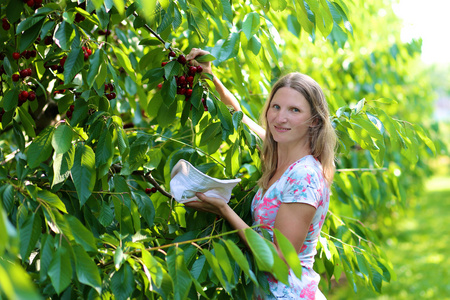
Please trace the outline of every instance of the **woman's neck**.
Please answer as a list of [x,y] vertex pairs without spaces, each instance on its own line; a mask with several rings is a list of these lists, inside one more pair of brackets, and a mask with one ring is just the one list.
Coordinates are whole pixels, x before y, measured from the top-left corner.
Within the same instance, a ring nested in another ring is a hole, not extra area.
[[308,145],[304,145],[295,147],[289,146],[277,145],[277,151],[278,155],[277,168],[286,169],[288,166],[297,161],[303,157],[311,154],[310,148],[308,143]]

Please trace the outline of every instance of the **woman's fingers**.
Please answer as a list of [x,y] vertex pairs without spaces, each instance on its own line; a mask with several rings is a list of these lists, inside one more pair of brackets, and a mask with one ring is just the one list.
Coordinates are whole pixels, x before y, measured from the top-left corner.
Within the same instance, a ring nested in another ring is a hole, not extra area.
[[210,52],[200,49],[196,48],[192,48],[190,52],[186,57],[187,60],[194,60],[197,56],[202,55],[210,54],[208,53]]

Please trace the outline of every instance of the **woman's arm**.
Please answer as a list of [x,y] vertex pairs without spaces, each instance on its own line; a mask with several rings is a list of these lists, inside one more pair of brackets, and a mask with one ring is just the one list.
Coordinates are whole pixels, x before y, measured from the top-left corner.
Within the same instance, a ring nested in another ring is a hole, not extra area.
[[[209,54],[207,51],[199,49],[193,48],[189,54],[186,57],[189,62],[194,65],[198,65],[202,66],[204,72],[213,75],[213,82],[216,90],[219,94],[221,100],[224,104],[232,107],[236,111],[242,111],[240,104],[236,98],[223,84],[212,72],[211,62],[206,62],[200,63],[195,60],[197,56]],[[244,113],[242,121],[249,126],[249,128],[259,136],[263,141],[265,137],[265,130],[258,124],[251,119]]]
[[[298,254],[302,247],[308,233],[309,227],[317,209],[310,205],[302,203],[282,203],[279,208],[275,221],[274,228],[278,229],[293,245]],[[193,208],[197,210],[213,213],[223,217],[234,229],[238,230],[238,234],[241,239],[246,245],[250,249],[245,236],[244,230],[249,227],[231,208],[227,203],[220,199],[205,196],[202,192],[195,195],[202,201],[194,201],[185,203],[185,206]],[[285,259],[274,237],[274,245],[280,258]]]

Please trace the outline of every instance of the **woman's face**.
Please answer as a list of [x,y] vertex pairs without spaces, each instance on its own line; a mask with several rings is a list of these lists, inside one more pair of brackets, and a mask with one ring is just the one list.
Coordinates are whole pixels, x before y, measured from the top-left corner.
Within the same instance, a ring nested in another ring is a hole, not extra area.
[[312,123],[311,107],[305,97],[300,93],[289,87],[282,87],[277,91],[273,97],[267,112],[268,129],[269,129],[274,139],[279,145],[284,144],[293,146],[298,145],[305,145],[309,146],[308,128]]

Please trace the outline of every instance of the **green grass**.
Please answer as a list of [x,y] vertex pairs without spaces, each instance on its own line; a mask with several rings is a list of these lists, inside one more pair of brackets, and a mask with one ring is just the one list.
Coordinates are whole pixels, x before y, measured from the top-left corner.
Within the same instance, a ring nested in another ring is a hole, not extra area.
[[386,253],[391,260],[397,275],[397,280],[390,283],[383,283],[382,295],[378,294],[368,289],[360,287],[356,294],[347,286],[339,286],[327,296],[328,300],[347,299],[409,299],[450,299],[450,176],[432,177],[426,184],[427,191],[424,197],[418,201],[417,206],[409,211],[406,216],[401,218],[401,222],[396,228],[396,236],[390,239],[385,249]]

